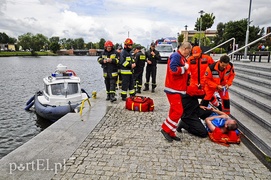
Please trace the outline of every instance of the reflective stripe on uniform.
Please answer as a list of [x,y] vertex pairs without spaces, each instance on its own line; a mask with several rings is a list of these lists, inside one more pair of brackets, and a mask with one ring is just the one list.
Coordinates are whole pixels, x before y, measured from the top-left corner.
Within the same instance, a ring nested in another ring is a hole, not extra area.
[[131,70],[121,70],[121,74],[132,74]]
[[146,60],[146,56],[144,55],[140,55],[140,60]]

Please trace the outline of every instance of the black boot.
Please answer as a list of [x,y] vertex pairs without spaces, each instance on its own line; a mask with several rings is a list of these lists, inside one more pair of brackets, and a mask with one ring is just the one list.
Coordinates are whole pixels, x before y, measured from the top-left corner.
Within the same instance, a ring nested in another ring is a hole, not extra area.
[[138,88],[137,91],[137,93],[141,93],[141,88]]
[[152,86],[152,91],[150,92],[154,93],[155,91],[156,85],[154,83]]
[[148,91],[149,89],[149,84],[145,84],[147,83],[143,84],[145,85],[145,89],[144,87],[143,91]]
[[126,101],[127,95],[123,95],[122,93],[121,98],[122,96],[122,101]]
[[110,94],[107,94],[106,102],[107,101],[111,100],[110,99]]
[[188,124],[187,124],[181,120],[180,121],[176,130],[178,131],[176,132],[182,132],[181,128],[182,130],[182,128],[186,130],[188,130],[189,127]]
[[113,102],[117,100],[115,97],[115,94],[110,94],[110,101]]

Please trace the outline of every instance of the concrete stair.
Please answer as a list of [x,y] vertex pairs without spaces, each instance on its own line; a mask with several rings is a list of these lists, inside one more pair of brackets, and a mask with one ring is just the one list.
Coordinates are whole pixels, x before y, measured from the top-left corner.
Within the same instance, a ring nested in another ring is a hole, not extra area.
[[271,63],[251,63],[233,62],[236,74],[233,84],[230,88],[231,110],[231,116],[238,121],[240,131],[243,133],[242,140],[257,157],[271,170],[271,89]]

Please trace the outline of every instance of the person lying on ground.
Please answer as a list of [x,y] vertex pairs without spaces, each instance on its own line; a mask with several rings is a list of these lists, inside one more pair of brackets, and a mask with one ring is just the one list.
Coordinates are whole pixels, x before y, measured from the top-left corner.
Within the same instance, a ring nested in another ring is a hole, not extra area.
[[[231,118],[225,113],[216,109],[212,108],[213,114],[205,119],[206,126],[210,139],[215,142],[226,146],[229,146],[229,144],[239,144],[240,142],[240,133],[238,129],[238,126],[237,121]],[[207,110],[207,107],[202,107],[201,105],[201,108],[206,108]]]

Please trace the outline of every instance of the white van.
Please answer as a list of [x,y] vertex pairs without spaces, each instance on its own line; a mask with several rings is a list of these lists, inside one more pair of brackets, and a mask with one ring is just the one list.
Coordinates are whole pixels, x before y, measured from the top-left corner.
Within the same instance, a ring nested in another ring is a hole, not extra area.
[[159,51],[161,58],[161,62],[167,63],[168,58],[174,51],[172,44],[157,44],[156,48],[154,48],[158,51]]

